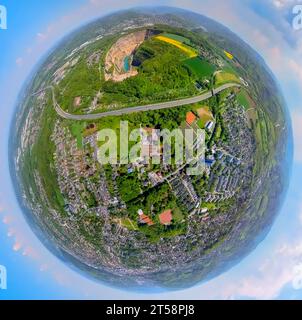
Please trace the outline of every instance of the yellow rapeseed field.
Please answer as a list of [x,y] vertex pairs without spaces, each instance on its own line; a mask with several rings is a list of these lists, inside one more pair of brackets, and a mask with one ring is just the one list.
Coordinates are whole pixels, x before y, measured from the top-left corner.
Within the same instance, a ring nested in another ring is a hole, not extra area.
[[228,59],[229,58],[231,60],[235,59],[234,58],[234,56],[230,53],[226,51],[224,51],[224,52]]
[[156,39],[160,40],[175,46],[183,51],[191,58],[197,57],[198,55],[198,53],[193,49],[176,40],[163,36],[157,36]]

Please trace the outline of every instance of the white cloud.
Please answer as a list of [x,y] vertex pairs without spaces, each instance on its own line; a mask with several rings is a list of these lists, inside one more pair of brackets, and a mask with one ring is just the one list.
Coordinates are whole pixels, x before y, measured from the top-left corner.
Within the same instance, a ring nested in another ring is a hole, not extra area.
[[294,267],[294,277],[292,281],[292,285],[295,290],[301,290],[302,288],[302,262],[300,263]]
[[294,4],[298,2],[297,0],[273,0],[271,1],[274,6],[278,9],[284,9],[284,8]]
[[[270,249],[267,247],[266,251],[263,255],[258,255],[257,259],[249,258],[249,263],[246,263],[244,273],[238,271],[238,267],[202,286],[193,289],[190,295],[194,292],[196,297],[202,299],[238,299],[242,298],[257,299],[274,299],[278,297],[285,286],[291,285],[293,290],[300,290],[302,287],[302,237],[292,242],[281,241]],[[300,232],[302,231],[301,225]]]
[[16,64],[19,66],[22,66],[24,62],[24,59],[22,57],[18,57],[16,60]]
[[38,34],[37,32],[37,37],[39,41],[43,41],[47,39],[47,34],[45,33],[39,32]]

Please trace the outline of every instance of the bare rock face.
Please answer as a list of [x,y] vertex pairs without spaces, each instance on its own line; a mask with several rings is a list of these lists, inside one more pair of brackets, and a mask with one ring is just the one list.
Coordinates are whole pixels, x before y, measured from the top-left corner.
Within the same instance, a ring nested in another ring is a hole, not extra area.
[[124,61],[126,57],[131,56],[138,47],[143,43],[146,38],[147,34],[146,30],[143,31],[139,31],[125,36],[119,39],[111,48],[108,53],[106,57],[105,64],[105,80],[107,81],[111,80],[116,82],[120,82],[130,77],[136,76],[139,73],[131,65],[128,71],[124,69]]

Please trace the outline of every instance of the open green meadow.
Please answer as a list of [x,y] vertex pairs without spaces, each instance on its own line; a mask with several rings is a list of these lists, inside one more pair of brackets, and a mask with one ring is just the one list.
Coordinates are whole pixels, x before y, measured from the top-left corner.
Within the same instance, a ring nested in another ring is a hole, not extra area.
[[204,60],[203,60],[199,57],[194,57],[196,58],[192,58],[185,61],[184,64],[186,66],[197,76],[199,80],[210,77],[214,73],[216,69],[214,65],[211,64]]
[[191,40],[182,36],[174,34],[168,33],[163,33],[162,36],[169,38],[173,40],[178,41],[185,44],[190,45],[191,45]]
[[237,95],[237,99],[240,105],[242,105],[246,110],[250,108],[250,104],[249,99],[246,92],[243,90],[241,90]]

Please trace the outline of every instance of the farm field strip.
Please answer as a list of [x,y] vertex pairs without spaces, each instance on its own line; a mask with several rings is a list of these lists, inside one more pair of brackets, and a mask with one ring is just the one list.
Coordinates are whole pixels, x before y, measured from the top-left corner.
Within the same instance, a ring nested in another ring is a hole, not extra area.
[[157,36],[154,38],[159,40],[175,46],[180,49],[184,52],[191,58],[197,57],[198,55],[197,51],[192,48],[189,47],[181,42],[170,38],[165,36],[163,36],[159,35],[161,36]]

